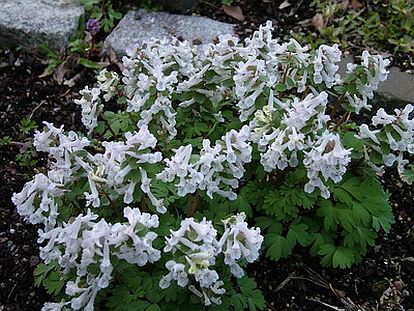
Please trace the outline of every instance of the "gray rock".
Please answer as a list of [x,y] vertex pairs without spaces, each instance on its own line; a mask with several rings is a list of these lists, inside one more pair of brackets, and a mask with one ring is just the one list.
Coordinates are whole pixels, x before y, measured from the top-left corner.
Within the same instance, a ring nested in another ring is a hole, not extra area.
[[152,38],[160,39],[174,36],[181,39],[186,40],[194,44],[204,44],[209,43],[222,34],[234,33],[234,25],[224,23],[212,20],[204,17],[170,14],[163,12],[147,12],[143,10],[131,11],[127,13],[112,32],[106,39],[104,43],[105,50],[113,49],[118,56],[125,55],[127,50],[141,44],[145,41]]
[[21,45],[26,48],[33,48],[41,44],[46,44],[56,49],[68,46],[70,36],[76,34],[79,19],[84,10],[77,0],[0,0],[0,46]]
[[414,75],[403,72],[398,68],[393,67],[389,70],[390,72],[387,80],[381,84],[377,93],[382,96],[390,99],[399,101],[404,102],[414,103]]

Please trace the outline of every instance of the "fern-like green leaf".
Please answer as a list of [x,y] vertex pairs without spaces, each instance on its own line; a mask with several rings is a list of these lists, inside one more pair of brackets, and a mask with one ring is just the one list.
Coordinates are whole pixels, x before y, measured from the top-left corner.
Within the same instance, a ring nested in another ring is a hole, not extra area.
[[332,266],[335,268],[339,267],[340,268],[349,268],[355,262],[354,255],[351,249],[339,246],[339,248],[332,244],[324,244],[323,246],[322,244],[318,253],[319,255],[323,256],[321,263],[325,266]]

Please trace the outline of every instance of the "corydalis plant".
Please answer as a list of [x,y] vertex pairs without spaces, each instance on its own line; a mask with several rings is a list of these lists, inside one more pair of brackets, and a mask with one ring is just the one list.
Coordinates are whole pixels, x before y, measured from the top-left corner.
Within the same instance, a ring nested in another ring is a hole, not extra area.
[[[97,86],[81,92],[82,98],[77,100],[87,132],[84,136],[47,123],[44,132],[36,132],[34,146],[50,155],[49,171],[37,175],[13,199],[20,214],[32,223],[45,225],[38,242],[49,242],[40,255],[52,267],[41,274],[47,284],[49,269],[57,269],[66,285],[64,300],[44,308],[91,308],[96,300],[100,307],[115,309],[123,307],[170,310],[194,303],[221,305],[222,309],[264,308],[265,304],[253,281],[245,276],[244,266],[258,259],[265,231],[266,255],[275,260],[288,256],[297,244],[306,247],[326,265],[346,267],[360,260],[381,229],[388,231],[393,220],[387,196],[375,176],[384,167],[396,164],[402,173],[408,164],[407,155],[413,153],[413,122],[411,105],[391,116],[380,108],[370,124],[352,124],[352,115],[372,108],[368,103],[380,82],[386,79],[388,61],[364,51],[361,64],[348,64],[346,76],[342,77],[337,73],[341,52],[335,44],[310,51],[294,40],[281,44],[272,38],[270,22],[242,44],[233,35],[222,36],[219,43],[196,49],[186,42],[150,41],[131,51],[123,60],[125,69],[121,75],[105,70],[100,73]],[[261,228],[248,226],[250,222],[256,223]],[[118,107],[113,112],[107,107]]]

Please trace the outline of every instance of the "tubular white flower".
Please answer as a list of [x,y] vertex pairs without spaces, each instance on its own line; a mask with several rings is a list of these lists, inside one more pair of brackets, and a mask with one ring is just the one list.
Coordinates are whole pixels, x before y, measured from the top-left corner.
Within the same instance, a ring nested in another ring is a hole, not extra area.
[[[84,216],[80,215],[70,223],[64,223],[62,227],[57,227],[46,232],[40,230],[38,243],[43,243],[47,241],[46,245],[40,248],[40,257],[47,263],[56,260],[65,274],[74,270],[77,275],[76,282],[69,281],[66,286],[66,294],[73,297],[70,301],[59,304],[50,304],[45,306],[46,309],[62,307],[68,304],[75,310],[92,310],[95,298],[98,291],[108,286],[112,278],[113,267],[111,261],[111,254],[130,263],[142,266],[149,262],[154,262],[160,260],[161,252],[152,247],[152,243],[157,236],[154,232],[149,231],[150,228],[158,227],[158,216],[140,212],[138,208],[132,209],[127,206],[124,210],[124,216],[128,219],[128,223],[117,223],[113,225],[108,223],[103,219],[97,222],[98,216],[90,211]],[[99,263],[99,272],[94,274],[88,270],[88,266],[94,263]]]
[[103,95],[104,101],[108,101],[114,97],[117,93],[117,89],[119,82],[119,77],[117,73],[113,72],[107,71],[107,69],[102,69],[104,70],[101,70],[97,78],[99,86],[99,89],[106,94]]
[[334,46],[321,45],[318,49],[317,53],[313,61],[314,67],[314,73],[313,78],[315,83],[318,84],[325,83],[326,87],[330,88],[336,84],[340,81],[340,76],[337,72],[340,66],[336,64],[341,60],[342,53],[339,49],[337,44],[332,45]]
[[[184,196],[190,193],[194,193],[197,189],[206,190],[208,196],[212,197],[214,193],[232,200],[236,199],[236,194],[230,190],[238,187],[238,181],[245,172],[244,165],[251,161],[252,148],[249,141],[250,131],[249,126],[244,126],[239,132],[232,130],[222,137],[222,141],[217,141],[215,146],[211,148],[209,139],[203,140],[203,147],[198,155],[192,155],[192,145],[183,146],[175,150],[175,155],[170,159],[165,159],[167,166],[161,173],[157,174],[157,179],[167,182],[172,182],[178,177],[180,182],[176,184],[179,196]],[[229,174],[235,178],[227,178],[222,176]],[[191,161],[192,158],[198,158],[198,161]]]
[[102,110],[103,106],[99,97],[101,92],[101,88],[93,88],[90,90],[87,85],[85,88],[79,92],[82,98],[78,100],[74,100],[75,104],[81,106],[82,112],[82,122],[89,131],[90,134],[97,125],[97,119]]
[[218,241],[216,240],[217,232],[212,225],[211,221],[207,221],[205,218],[199,223],[192,218],[187,218],[181,222],[181,227],[176,231],[171,231],[170,237],[166,237],[166,245],[163,252],[172,252],[178,259],[181,255],[182,264],[170,259],[166,264],[169,273],[161,278],[159,285],[162,288],[168,288],[172,280],[176,280],[179,286],[184,287],[191,283],[190,279],[194,279],[198,284],[200,290],[196,289],[194,285],[190,285],[189,288],[195,294],[200,293],[199,297],[204,298],[204,303],[207,305],[214,301],[219,304],[221,301],[219,297],[213,297],[217,294],[224,294],[226,290],[216,290],[214,293],[211,288],[220,286],[218,273],[210,267],[216,264],[216,257],[220,251],[220,247]]
[[[63,196],[65,192],[60,186],[54,182],[44,174],[37,174],[32,181],[26,183],[20,193],[14,193],[12,197],[12,201],[16,206],[18,213],[26,219],[32,224],[38,224],[43,223],[47,231],[56,225],[56,221],[58,214],[58,207],[55,202],[55,198]],[[34,202],[36,199],[40,199],[39,208],[35,207]]]
[[224,263],[230,266],[233,275],[239,278],[244,276],[244,272],[238,263],[240,260],[244,259],[250,263],[254,262],[259,256],[259,252],[264,238],[260,233],[260,228],[248,228],[248,225],[245,221],[246,217],[245,213],[241,213],[222,221],[225,227],[225,231],[219,243],[223,249],[224,257],[225,255]]
[[[380,129],[371,131],[366,124],[361,124],[357,138],[366,139],[367,145],[382,156],[385,166],[392,167],[396,162],[399,172],[403,172],[405,167],[408,163],[408,160],[404,158],[404,153],[414,154],[414,118],[410,117],[414,109],[412,105],[408,104],[403,110],[395,109],[395,114],[393,115],[387,114],[383,108],[380,108],[372,119],[372,125]],[[365,152],[365,158],[369,165],[375,169],[378,167],[371,161],[369,153]],[[384,145],[389,146],[384,149]]]
[[[184,219],[181,223],[181,227],[175,231],[171,231],[171,235],[166,238],[164,252],[171,252],[176,259],[167,262],[166,267],[170,272],[161,278],[159,285],[162,288],[168,288],[173,280],[176,280],[179,286],[184,287],[191,283],[192,279],[198,283],[197,287],[193,285],[188,286],[189,290],[199,297],[203,299],[205,305],[210,305],[211,303],[220,304],[221,302],[220,295],[224,294],[225,290],[221,287],[224,283],[220,281],[217,271],[211,268],[216,264],[217,256],[224,253],[224,263],[229,266],[231,272],[237,277],[241,277],[245,274],[239,263],[242,259],[250,263],[256,260],[259,255],[259,251],[263,241],[259,228],[249,228],[245,221],[246,215],[241,213],[222,221],[225,227],[225,231],[219,242],[216,238],[217,232],[212,225],[211,221],[207,221],[205,218],[199,223],[192,218]],[[176,261],[181,259],[181,263]]]
[[343,175],[346,171],[346,167],[351,161],[351,149],[345,149],[342,144],[338,135],[325,131],[314,143],[311,150],[305,153],[305,158],[303,162],[307,171],[308,182],[305,186],[305,192],[312,193],[316,187],[320,189],[322,197],[329,198],[330,194],[328,189],[320,177],[321,174],[326,181],[329,179],[336,183],[340,181]]
[[347,64],[347,76],[355,73],[357,68],[364,68],[364,74],[366,77],[366,83],[358,82],[356,94],[351,94],[348,92],[345,94],[351,106],[353,106],[357,115],[361,109],[365,109],[369,110],[373,107],[368,104],[368,99],[372,99],[374,95],[374,91],[378,90],[379,83],[386,80],[389,72],[385,69],[390,63],[388,59],[384,59],[379,55],[371,55],[369,52],[365,51],[362,54],[362,60],[361,65],[357,65],[350,63]]

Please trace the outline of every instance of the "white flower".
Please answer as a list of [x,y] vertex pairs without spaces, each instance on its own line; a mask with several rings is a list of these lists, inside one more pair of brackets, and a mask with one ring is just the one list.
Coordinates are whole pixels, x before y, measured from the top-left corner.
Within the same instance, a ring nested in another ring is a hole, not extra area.
[[391,115],[388,115],[383,108],[380,108],[372,119],[372,123],[374,126],[381,125],[386,125],[394,123],[396,121],[396,117]]
[[216,271],[215,270],[211,270],[206,268],[207,269],[200,269],[196,271],[195,276],[195,280],[198,281],[201,287],[205,287],[207,288],[211,286],[217,281],[218,281],[219,277]]
[[[251,161],[252,148],[248,140],[250,135],[250,130],[248,126],[244,126],[239,132],[232,130],[222,137],[222,141],[218,141],[213,148],[209,140],[203,140],[203,147],[198,155],[194,156],[198,161],[191,162],[192,157],[192,145],[182,146],[175,150],[175,155],[170,159],[165,159],[167,166],[161,173],[157,174],[157,178],[162,181],[171,182],[178,176],[180,182],[176,184],[179,196],[184,196],[190,193],[194,193],[197,189],[206,190],[207,195],[211,197],[215,193],[233,200],[237,198],[236,194],[230,190],[238,187],[238,181],[245,172],[244,165]],[[222,175],[230,175],[235,178],[227,178]]]
[[312,94],[307,95],[304,100],[300,101],[296,97],[292,103],[291,102],[291,107],[287,107],[286,110],[287,113],[284,118],[282,123],[286,124],[289,128],[294,128],[300,132],[303,128],[308,125],[308,122],[313,118],[317,119],[313,123],[317,125],[314,130],[322,129],[326,123],[331,118],[324,114],[327,102],[328,96],[326,92],[322,92],[316,96]]
[[[377,130],[371,131],[366,124],[361,124],[359,133],[356,137],[363,138],[369,138],[368,145],[364,149],[372,148],[377,153],[381,154],[385,165],[389,167],[397,163],[397,167],[401,173],[408,162],[408,160],[404,159],[404,153],[414,154],[414,119],[409,117],[414,109],[413,105],[407,105],[403,110],[395,109],[395,114],[393,115],[387,114],[383,108],[380,108],[372,119],[372,124],[378,128]],[[370,152],[366,151],[364,154],[369,165],[376,170],[378,170],[377,166],[370,160]]]
[[378,130],[371,131],[367,125],[366,124],[362,124],[360,127],[358,136],[357,134],[356,136],[357,138],[366,139],[370,139],[374,142],[378,144],[380,144],[380,143],[376,135],[381,132]]
[[315,188],[319,188],[321,192],[322,197],[329,198],[330,194],[328,189],[319,176],[322,175],[326,181],[329,179],[336,183],[340,181],[343,175],[346,171],[346,167],[351,161],[351,149],[344,149],[340,140],[339,135],[325,131],[314,143],[311,150],[305,153],[305,158],[303,162],[307,171],[308,182],[305,186],[305,191],[309,193],[313,192]]
[[82,122],[89,131],[90,134],[97,125],[97,119],[102,110],[103,106],[99,97],[101,90],[100,88],[93,88],[90,90],[87,85],[85,88],[79,92],[82,97],[80,100],[74,100],[75,104],[81,106],[82,112]]
[[[12,197],[12,201],[16,206],[18,213],[26,219],[32,224],[38,224],[43,223],[47,230],[54,227],[56,224],[56,220],[59,213],[55,198],[62,196],[65,192],[59,185],[43,174],[37,174],[32,181],[26,183],[20,193],[14,193]],[[40,201],[38,208],[35,207],[35,199]]]
[[[158,234],[147,230],[158,225],[158,216],[142,213],[139,209],[124,208],[124,215],[128,219],[128,223],[109,224],[103,219],[97,222],[98,215],[94,214],[89,210],[85,217],[81,214],[69,223],[64,223],[62,227],[57,227],[45,232],[39,231],[39,243],[46,243],[46,245],[40,248],[40,257],[47,263],[56,260],[66,275],[72,271],[77,274],[76,282],[69,281],[66,286],[66,294],[73,297],[68,303],[52,304],[45,306],[50,309],[64,306],[69,303],[74,310],[92,310],[95,298],[98,291],[108,286],[112,278],[113,267],[111,261],[111,254],[130,263],[142,266],[149,262],[159,261],[162,252],[153,248],[152,244]],[[99,264],[99,272],[95,273],[87,268],[94,263]]]
[[340,66],[336,64],[341,60],[342,53],[339,49],[337,44],[332,45],[334,46],[321,45],[318,49],[317,53],[313,61],[314,65],[314,73],[313,78],[315,83],[318,84],[325,83],[326,87],[330,88],[338,82],[340,81],[340,76],[336,73]]
[[365,50],[362,54],[362,60],[361,65],[356,65],[349,63],[347,65],[347,75],[353,74],[358,68],[362,68],[366,77],[366,83],[362,84],[359,81],[357,87],[356,94],[351,94],[347,91],[346,96],[348,100],[350,105],[354,107],[357,114],[359,113],[361,109],[369,109],[373,107],[368,104],[368,99],[372,99],[374,95],[374,91],[378,90],[379,83],[386,80],[389,72],[385,69],[389,64],[389,60],[385,59],[385,60],[379,55],[371,55]]
[[185,265],[176,262],[172,260],[170,260],[165,265],[169,272],[167,275],[162,277],[159,284],[160,288],[164,289],[169,287],[172,280],[176,280],[178,285],[181,287],[185,287],[188,283],[189,281],[188,276],[185,270]]
[[250,229],[245,221],[246,217],[245,213],[240,213],[223,221],[226,229],[219,243],[223,249],[223,252],[225,256],[224,263],[230,266],[232,274],[239,278],[244,275],[244,272],[237,262],[243,259],[250,263],[255,261],[259,256],[259,252],[264,238],[260,233],[260,228],[254,228]]
[[162,199],[157,199],[152,193],[150,188],[151,186],[151,181],[152,180],[147,177],[147,172],[143,169],[140,166],[141,180],[141,190],[145,193],[146,193],[150,200],[152,205],[156,208],[157,212],[161,213],[165,213],[167,210]]
[[41,310],[42,311],[57,311],[64,310],[65,306],[68,305],[68,302],[54,303],[46,302]]
[[109,101],[112,98],[117,94],[117,87],[119,83],[119,77],[117,73],[115,72],[110,72],[106,70],[108,69],[103,69],[99,74],[97,78],[100,90],[105,93],[103,97],[105,101]]

